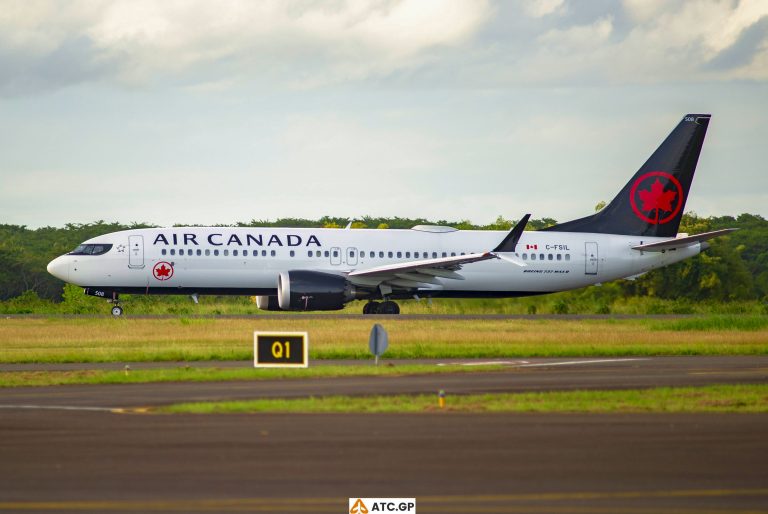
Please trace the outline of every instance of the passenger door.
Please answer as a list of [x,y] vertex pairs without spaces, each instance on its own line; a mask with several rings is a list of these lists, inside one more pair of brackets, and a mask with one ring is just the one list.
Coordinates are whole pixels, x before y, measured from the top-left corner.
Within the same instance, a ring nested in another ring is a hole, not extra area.
[[585,242],[585,274],[590,275],[598,275],[598,244],[595,242]]
[[138,269],[144,268],[144,252],[143,235],[134,235],[129,237],[129,268]]

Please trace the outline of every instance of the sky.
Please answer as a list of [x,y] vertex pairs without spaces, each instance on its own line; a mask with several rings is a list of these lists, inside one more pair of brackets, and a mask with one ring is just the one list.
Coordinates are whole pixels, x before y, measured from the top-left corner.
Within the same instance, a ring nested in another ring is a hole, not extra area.
[[417,217],[490,223],[499,215],[517,220],[525,213],[564,221],[592,213],[596,204],[614,196],[687,112],[713,115],[686,210],[705,215],[768,214],[768,0],[442,0],[218,0],[73,0],[65,2],[0,0],[0,222],[34,227],[100,220],[159,224],[226,224],[255,219],[384,216]]

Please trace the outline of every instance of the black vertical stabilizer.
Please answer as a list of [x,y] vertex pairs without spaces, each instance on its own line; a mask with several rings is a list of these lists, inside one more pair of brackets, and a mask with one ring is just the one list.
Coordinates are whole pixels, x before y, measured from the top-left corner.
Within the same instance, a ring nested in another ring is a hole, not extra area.
[[606,207],[596,214],[550,227],[543,230],[569,232],[602,233],[659,237],[675,237],[678,229],[710,118],[710,114],[688,114],[684,118],[612,201]]

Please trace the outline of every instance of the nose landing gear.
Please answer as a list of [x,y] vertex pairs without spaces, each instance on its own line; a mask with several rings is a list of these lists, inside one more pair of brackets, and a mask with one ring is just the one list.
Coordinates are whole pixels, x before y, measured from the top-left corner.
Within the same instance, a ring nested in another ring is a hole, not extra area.
[[120,305],[119,300],[119,296],[117,293],[113,293],[111,303],[112,303],[111,314],[115,317],[119,317],[123,315],[123,309]]

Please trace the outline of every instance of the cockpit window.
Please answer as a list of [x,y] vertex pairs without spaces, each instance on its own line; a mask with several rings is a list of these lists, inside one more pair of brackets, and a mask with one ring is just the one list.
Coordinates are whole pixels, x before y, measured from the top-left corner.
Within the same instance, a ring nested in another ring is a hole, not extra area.
[[113,244],[82,244],[69,253],[69,255],[101,255],[106,253],[112,248]]

